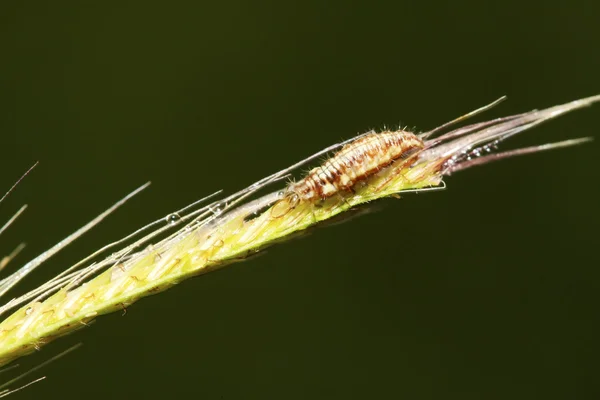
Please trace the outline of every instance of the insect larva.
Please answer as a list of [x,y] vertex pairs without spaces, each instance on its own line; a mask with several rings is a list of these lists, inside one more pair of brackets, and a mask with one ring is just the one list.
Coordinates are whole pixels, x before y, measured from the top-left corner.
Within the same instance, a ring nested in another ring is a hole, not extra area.
[[397,160],[406,158],[418,150],[424,147],[423,141],[413,133],[400,130],[367,134],[346,145],[331,158],[327,160],[320,166],[311,170],[305,178],[288,186],[287,193],[291,196],[297,196],[298,200],[309,201],[328,198],[343,191],[351,191],[354,186]]

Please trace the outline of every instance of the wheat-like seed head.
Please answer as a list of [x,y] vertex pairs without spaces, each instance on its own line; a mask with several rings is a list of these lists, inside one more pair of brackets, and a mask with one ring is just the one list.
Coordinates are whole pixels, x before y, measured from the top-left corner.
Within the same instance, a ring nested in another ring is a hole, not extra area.
[[[431,138],[441,130],[437,129],[420,135],[424,143],[423,149],[406,159],[401,159],[362,180],[350,191],[342,191],[336,195],[317,201],[299,200],[279,192],[268,194],[244,205],[242,201],[268,184],[281,179],[293,168],[326,152],[340,147],[343,143],[324,150],[306,160],[263,180],[219,202],[214,202],[193,213],[182,216],[176,213],[167,218],[168,224],[187,222],[184,227],[170,236],[140,251],[135,248],[152,239],[166,228],[161,228],[142,239],[99,262],[81,270],[61,275],[37,291],[9,305],[13,306],[36,297],[40,298],[24,305],[0,324],[0,365],[4,365],[17,358],[38,349],[51,340],[85,326],[99,315],[124,309],[140,298],[166,289],[188,277],[204,273],[248,256],[267,246],[364,203],[395,194],[443,187],[442,176],[471,166],[513,155],[521,154],[580,143],[580,139],[492,155],[484,154],[506,138],[549,119],[600,100],[600,95],[543,110],[471,125]],[[454,123],[483,110],[480,109],[450,123]]]

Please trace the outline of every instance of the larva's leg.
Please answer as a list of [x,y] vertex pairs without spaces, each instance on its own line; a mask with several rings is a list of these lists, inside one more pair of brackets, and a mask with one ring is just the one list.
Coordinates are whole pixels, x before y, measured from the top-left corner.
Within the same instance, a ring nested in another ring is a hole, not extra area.
[[[348,208],[352,207],[351,206],[347,199],[344,195],[342,191],[338,191],[336,196],[340,198],[341,202],[337,204],[334,208],[339,206],[341,203],[345,203]],[[356,194],[354,190],[351,188],[346,189],[354,195]]]
[[[399,175],[403,175],[403,176],[406,180],[406,178],[402,173],[403,167],[402,169],[399,165],[397,169],[396,167],[385,180],[380,184],[376,187],[375,192],[379,192],[381,190],[394,179]],[[393,167],[393,163],[391,167]]]

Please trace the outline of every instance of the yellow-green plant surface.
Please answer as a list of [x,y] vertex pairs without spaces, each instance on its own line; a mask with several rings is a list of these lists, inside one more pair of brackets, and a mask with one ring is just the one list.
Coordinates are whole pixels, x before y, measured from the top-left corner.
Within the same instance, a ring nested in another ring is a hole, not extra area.
[[[600,95],[551,108],[464,127],[434,138],[437,129],[421,135],[424,145],[421,151],[405,160],[399,160],[362,181],[351,191],[342,191],[337,195],[318,201],[300,201],[282,191],[268,194],[248,204],[227,208],[224,213],[210,210],[201,218],[183,228],[173,235],[137,253],[125,252],[111,259],[107,268],[92,278],[80,277],[67,281],[50,296],[24,305],[0,324],[0,365],[4,365],[21,356],[37,349],[55,338],[85,326],[97,316],[125,308],[140,298],[169,288],[187,277],[204,273],[245,257],[268,245],[369,201],[408,191],[417,191],[443,186],[443,176],[464,168],[516,154],[521,154],[580,143],[579,139],[503,153],[480,154],[490,151],[501,140],[549,119],[600,100]],[[264,185],[255,183],[246,193],[251,194]]]

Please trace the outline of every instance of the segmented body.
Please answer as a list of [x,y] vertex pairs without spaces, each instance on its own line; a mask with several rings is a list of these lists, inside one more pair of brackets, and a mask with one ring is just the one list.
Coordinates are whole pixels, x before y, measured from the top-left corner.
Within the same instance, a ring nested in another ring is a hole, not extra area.
[[331,158],[326,161],[320,166],[311,170],[306,177],[299,181],[291,184],[288,188],[288,193],[297,195],[299,199],[308,201],[328,198],[342,191],[350,190],[357,184],[399,159],[405,158],[424,147],[424,142],[411,132],[401,131],[387,131],[379,133],[372,133],[365,135],[346,145]]

